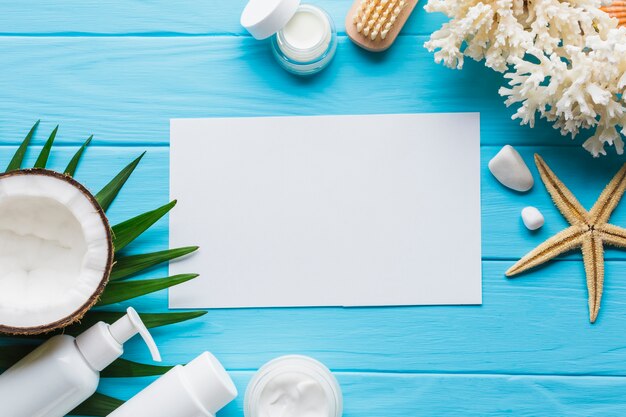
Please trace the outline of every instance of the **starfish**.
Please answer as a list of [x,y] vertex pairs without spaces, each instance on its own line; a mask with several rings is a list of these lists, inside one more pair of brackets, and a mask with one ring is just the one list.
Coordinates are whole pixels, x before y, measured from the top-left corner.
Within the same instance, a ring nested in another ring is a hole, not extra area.
[[590,322],[594,324],[598,315],[603,290],[604,274],[604,245],[622,248],[626,248],[626,229],[608,223],[609,218],[626,190],[626,165],[625,163],[602,192],[597,201],[589,211],[585,210],[568,188],[557,177],[539,155],[535,153],[535,162],[542,180],[548,192],[559,210],[569,223],[569,227],[548,239],[523,257],[506,272],[507,278],[516,275],[548,261],[566,252],[576,249],[582,249],[583,259],[587,282]]

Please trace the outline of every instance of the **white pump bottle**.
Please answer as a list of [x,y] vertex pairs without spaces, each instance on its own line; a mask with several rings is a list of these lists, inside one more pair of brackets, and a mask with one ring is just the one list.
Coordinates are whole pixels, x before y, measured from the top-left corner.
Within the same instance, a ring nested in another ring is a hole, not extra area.
[[127,314],[111,325],[100,321],[76,338],[66,335],[54,336],[1,375],[0,376],[0,416],[5,417],[63,417],[95,392],[99,381],[101,371],[123,354],[123,344],[135,335],[139,333],[147,344],[155,361],[162,360],[154,341],[134,308],[128,308]]

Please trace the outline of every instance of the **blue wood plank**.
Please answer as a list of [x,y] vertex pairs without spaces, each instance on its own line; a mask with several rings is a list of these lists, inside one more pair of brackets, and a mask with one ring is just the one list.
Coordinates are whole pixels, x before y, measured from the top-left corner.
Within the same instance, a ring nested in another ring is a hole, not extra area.
[[[623,398],[626,355],[623,338],[626,291],[624,252],[610,251],[602,312],[596,325],[588,325],[584,271],[576,254],[512,281],[502,274],[516,258],[565,225],[540,184],[524,196],[502,188],[490,175],[485,165],[504,143],[517,144],[530,166],[532,153],[538,150],[588,208],[622,161],[617,157],[594,160],[543,122],[534,130],[516,125],[496,92],[502,78],[472,61],[462,73],[437,66],[421,45],[443,20],[441,16],[425,16],[420,4],[395,48],[382,55],[365,54],[341,35],[337,59],[327,71],[308,81],[291,77],[277,67],[264,44],[253,40],[238,26],[239,13],[245,1],[209,2],[114,0],[95,2],[25,0],[0,5],[0,69],[0,145],[16,145],[37,117],[45,119],[35,142],[41,144],[56,123],[62,123],[58,142],[63,146],[52,154],[51,164],[62,169],[77,145],[94,132],[97,146],[89,149],[77,176],[95,192],[145,147],[150,151],[109,213],[114,223],[167,202],[169,117],[243,116],[462,111],[480,111],[482,116],[484,305],[461,307],[262,309],[215,310],[195,321],[154,330],[168,364],[188,361],[202,350],[213,350],[232,371],[242,395],[220,415],[242,416],[243,391],[253,369],[277,355],[302,352],[319,358],[337,371],[346,395],[346,416],[473,415],[478,416],[525,415],[617,416],[626,414]],[[167,245],[167,223],[163,220],[129,249],[134,252],[161,249]],[[541,208],[548,222],[540,232],[528,233],[520,223],[519,212],[527,204]],[[103,380],[103,391],[126,399],[150,380]],[[141,311],[166,311],[167,290],[133,301]],[[334,16],[340,31],[349,0],[318,0]],[[147,362],[145,348],[136,340],[128,348],[126,357]],[[612,221],[626,225],[624,205],[618,208]],[[0,146],[0,167],[7,164],[10,147]],[[424,152],[437,153],[436,144],[424,137]],[[157,268],[145,276],[165,276],[166,268]]]
[[[361,50],[344,37],[340,39],[337,58],[329,68],[314,78],[302,79],[290,75],[278,67],[265,44],[246,37],[186,37],[182,38],[106,37],[95,38],[69,37],[56,38],[0,37],[0,71],[3,75],[0,79],[0,137],[4,143],[17,143],[36,118],[43,118],[42,131],[50,130],[57,123],[62,124],[58,139],[62,143],[79,144],[88,134],[95,134],[94,144],[168,144],[169,118],[181,117],[296,115],[474,111],[482,114],[482,144],[551,144],[559,146],[580,146],[580,141],[572,142],[542,122],[534,131],[510,120],[512,110],[506,109],[497,93],[502,77],[478,64],[469,62],[463,71],[450,70],[434,63],[431,55],[422,47],[424,36],[405,36],[385,55],[372,55]],[[436,141],[424,137],[424,151],[437,153]],[[39,144],[45,137],[43,132],[36,137]]]
[[[568,224],[553,203],[541,180],[534,162],[533,154],[537,153],[541,155],[561,180],[567,185],[585,208],[591,208],[604,188],[625,162],[624,158],[613,154],[603,158],[593,158],[579,148],[563,148],[536,146],[526,146],[517,148],[534,175],[535,185],[529,193],[518,193],[503,186],[492,175],[487,167],[488,162],[502,147],[482,147],[482,182],[483,257],[487,259],[517,259],[551,236],[564,229]],[[539,230],[532,232],[526,229],[521,220],[521,210],[526,206],[537,206],[546,219],[546,224]],[[618,206],[610,220],[615,224],[626,228],[626,203],[622,202]],[[606,254],[606,259],[626,259],[626,250],[609,249]],[[581,259],[580,252],[564,257],[568,259]]]
[[[384,308],[230,309],[211,310],[206,316],[191,322],[155,330],[155,336],[167,363],[186,362],[200,351],[211,350],[232,370],[254,369],[276,356],[295,353],[312,355],[336,370],[354,372],[380,371],[407,372],[535,374],[540,375],[603,375],[626,376],[626,352],[622,335],[626,330],[626,282],[622,278],[626,273],[626,263],[613,261],[606,263],[607,275],[602,311],[595,326],[588,323],[586,285],[581,262],[559,261],[525,276],[514,279],[504,278],[504,272],[511,263],[499,261],[484,261],[483,266],[483,306],[428,306]],[[140,309],[164,308],[166,293],[161,293],[132,303]],[[133,341],[129,347],[127,358],[142,361],[150,360],[140,341]]]
[[[548,377],[505,375],[423,374],[340,373],[336,375],[344,393],[344,417],[368,416],[403,417],[413,416],[446,417],[453,416],[498,417],[508,415],[533,417],[538,416],[599,417],[626,415],[626,403],[623,399],[626,388],[626,380],[621,377]],[[238,398],[219,413],[217,417],[239,417],[243,415],[244,392],[253,373],[249,371],[231,373],[240,394]],[[139,390],[151,380],[143,381],[125,381],[119,386],[113,386],[114,382],[106,381],[102,388],[109,393],[127,396]]]
[[[107,212],[111,226],[147,211],[154,209],[168,202],[169,176],[169,149],[165,147],[140,148],[120,147],[105,147],[89,146],[86,151],[75,175],[76,179],[85,185],[94,195],[105,185],[125,166],[145,150],[146,154],[139,165]],[[128,249],[128,253],[143,251],[147,252],[166,248],[168,244],[167,220],[165,217],[133,243]],[[78,148],[65,146],[54,146],[48,162],[48,168],[62,172]],[[17,147],[0,146],[0,171],[4,170]],[[41,148],[33,145],[28,152],[23,167],[32,167]]]
[[[248,0],[211,1],[197,2],[178,0],[171,1],[163,0],[146,1],[138,0],[109,0],[94,2],[82,2],[78,0],[65,0],[60,8],[58,4],[43,0],[28,0],[16,2],[4,2],[0,16],[0,33],[7,34],[48,35],[71,34],[95,34],[102,35],[135,34],[163,36],[181,35],[226,35],[249,36],[239,23],[240,14]],[[443,15],[427,14],[423,9],[424,1],[418,6],[404,29],[405,34],[428,34],[437,29],[444,20]],[[322,7],[331,15],[339,32],[343,32],[345,17],[352,4],[352,0],[317,0],[309,3]]]
[[[290,353],[303,353],[318,357],[335,369],[347,371],[439,372],[626,375],[626,351],[623,346],[626,282],[620,278],[626,273],[626,262],[614,261],[607,264],[606,295],[597,325],[588,324],[583,267],[580,262],[558,261],[518,279],[508,280],[502,275],[513,261],[484,261],[484,306],[451,307],[268,309],[213,310],[202,318],[191,322],[156,330],[155,334],[168,363],[185,362],[199,351],[210,349],[220,356],[230,369],[252,369],[275,356]],[[166,147],[148,148],[147,155],[110,210],[115,222],[167,202],[168,151]],[[483,168],[483,197],[485,250],[494,251],[499,242],[516,239],[522,244],[533,244],[542,239],[517,228],[491,242],[489,235],[517,217],[517,204],[550,204],[539,185],[536,194],[518,195],[502,188],[489,177],[490,173]],[[94,190],[99,189],[122,167],[145,148],[96,146],[88,149],[76,176]],[[564,178],[581,178],[577,174],[584,153],[579,149],[539,147],[544,156]],[[573,189],[586,204],[611,174],[614,165],[604,166],[605,160],[594,160],[585,181],[572,182]],[[137,251],[163,248],[167,243],[167,223],[161,222],[131,249]],[[131,304],[144,311],[165,311],[167,291],[140,298]],[[51,168],[63,168],[76,148],[62,145],[51,154]],[[148,359],[141,343],[134,340],[128,348],[128,358],[144,361]],[[7,163],[14,147],[0,147],[0,167]],[[483,147],[483,161],[498,150],[493,147]],[[151,270],[150,277],[166,275],[166,269]],[[508,257],[523,251],[510,245]],[[30,151],[28,162],[34,162],[38,149]],[[548,222],[558,221],[555,212]],[[625,215],[620,207],[619,219]],[[111,307],[121,309],[126,304]]]
[[[602,190],[623,163],[621,157],[592,158],[580,148],[536,146],[518,147],[532,172],[536,182],[534,187],[529,193],[518,193],[504,187],[492,176],[487,167],[488,162],[499,150],[501,146],[483,146],[481,151],[482,213],[483,259],[507,260],[512,261],[520,257],[550,236],[565,228],[567,224],[553,204],[540,179],[533,161],[533,153],[540,153],[586,207],[590,208]],[[95,193],[127,163],[146,149],[147,155],[109,211],[112,222],[116,223],[161,205],[167,202],[169,170],[169,148],[164,146],[109,147],[91,146],[86,153],[77,177]],[[164,248],[167,244],[167,222],[160,222],[130,250],[155,250]],[[529,205],[539,207],[546,219],[546,225],[538,231],[530,232],[523,225],[520,214],[522,208]],[[77,148],[73,146],[62,146],[54,149],[50,162],[54,168],[63,169]],[[622,203],[617,208],[611,220],[614,224],[626,226],[626,204]],[[16,147],[0,146],[0,167],[5,167]],[[607,259],[626,259],[626,251],[610,249],[606,253]],[[32,165],[40,148],[34,146],[28,156],[28,162]],[[580,259],[580,254],[574,252],[564,258],[573,260]],[[46,132],[42,130],[39,136],[44,137]]]

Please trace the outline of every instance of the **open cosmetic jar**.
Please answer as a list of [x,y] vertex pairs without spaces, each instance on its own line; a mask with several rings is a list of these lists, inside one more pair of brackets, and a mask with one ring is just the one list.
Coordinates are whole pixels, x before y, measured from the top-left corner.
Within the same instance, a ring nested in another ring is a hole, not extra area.
[[288,71],[297,75],[312,75],[324,69],[331,61],[336,51],[337,45],[336,31],[331,18],[324,10],[316,6],[308,4],[300,4],[300,0],[250,0],[244,9],[241,18],[241,23],[257,40],[271,38],[270,43],[272,51],[279,64]]
[[342,394],[339,384],[328,368],[319,362],[309,357],[297,355],[289,355],[272,360],[259,369],[249,384],[244,398],[244,417],[284,417],[288,416],[311,417],[341,417],[343,408]]

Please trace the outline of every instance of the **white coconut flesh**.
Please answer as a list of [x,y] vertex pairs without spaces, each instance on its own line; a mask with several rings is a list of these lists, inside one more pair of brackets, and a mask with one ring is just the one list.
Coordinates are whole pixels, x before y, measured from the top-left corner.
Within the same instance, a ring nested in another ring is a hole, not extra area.
[[0,326],[19,329],[42,327],[64,320],[91,305],[108,277],[112,247],[111,247],[109,227],[99,207],[88,193],[73,181],[48,171],[33,170],[14,173],[0,177]]

